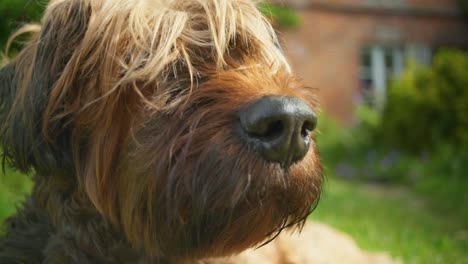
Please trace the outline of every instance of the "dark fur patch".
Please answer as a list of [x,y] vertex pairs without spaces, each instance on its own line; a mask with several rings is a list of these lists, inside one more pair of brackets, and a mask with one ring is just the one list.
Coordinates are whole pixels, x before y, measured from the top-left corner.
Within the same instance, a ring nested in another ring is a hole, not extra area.
[[49,222],[47,214],[42,210],[38,208],[33,200],[28,199],[25,203],[23,208],[19,210],[15,216],[9,218],[5,224],[8,231],[8,236],[5,238],[0,240],[0,263],[25,263],[30,264],[39,263],[37,264],[43,263],[43,247],[47,244],[53,228]]
[[69,120],[53,120],[48,124],[49,132],[47,136],[43,134],[44,117],[52,87],[60,76],[73,53],[77,48],[85,33],[90,13],[90,9],[78,1],[70,1],[55,7],[54,12],[62,14],[47,21],[37,39],[20,53],[17,58],[1,69],[0,73],[1,113],[0,117],[1,125],[0,136],[3,142],[3,154],[12,166],[23,172],[29,172],[32,168],[40,175],[55,175],[60,176],[73,174],[75,169],[72,162],[70,129],[64,125]]

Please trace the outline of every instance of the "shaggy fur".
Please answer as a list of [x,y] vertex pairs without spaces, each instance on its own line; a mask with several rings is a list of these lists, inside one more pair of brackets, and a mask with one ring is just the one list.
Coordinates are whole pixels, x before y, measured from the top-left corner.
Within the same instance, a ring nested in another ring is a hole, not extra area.
[[286,170],[278,164],[267,162],[235,134],[235,119],[239,110],[266,95],[284,95],[300,98],[312,108],[316,108],[313,91],[304,87],[293,75],[279,47],[274,31],[251,0],[53,0],[49,4],[40,25],[29,25],[17,33],[31,32],[31,38],[20,53],[0,70],[0,132],[5,160],[21,172],[34,172],[35,184],[31,195],[17,214],[7,221],[7,236],[0,241],[0,263],[193,263],[201,259],[231,255],[269,241],[286,227],[300,227],[318,200],[322,171],[316,147],[313,143],[305,158]]

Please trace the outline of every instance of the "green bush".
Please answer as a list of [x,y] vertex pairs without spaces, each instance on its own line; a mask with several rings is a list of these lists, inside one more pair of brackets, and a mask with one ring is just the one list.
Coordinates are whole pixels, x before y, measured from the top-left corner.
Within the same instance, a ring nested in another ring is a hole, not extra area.
[[401,78],[392,84],[389,90],[387,103],[382,114],[364,105],[357,109],[359,124],[349,129],[342,128],[325,115],[320,118],[317,141],[327,172],[338,177],[353,180],[391,184],[402,184],[430,198],[434,210],[443,212],[446,216],[461,219],[468,219],[468,192],[466,192],[468,163],[468,57],[464,52],[453,50],[442,50],[436,54],[432,67],[422,67],[411,63]]
[[381,125],[378,131],[383,141],[387,146],[414,153],[419,153],[436,149],[439,144],[448,144],[464,150],[468,145],[468,56],[460,51],[447,49],[439,52],[435,57],[432,67],[428,68],[410,64],[409,68],[403,75],[401,79],[394,82],[389,90],[387,103],[383,113]]
[[462,12],[466,19],[467,17],[468,19],[468,0],[458,0],[458,3],[460,8]]
[[39,20],[47,2],[46,0],[2,0],[0,3],[0,48],[4,49],[6,42],[13,31],[18,28],[23,24],[33,21],[37,21]]
[[24,200],[26,194],[30,193],[32,187],[32,183],[31,178],[16,171],[14,171],[8,168],[4,169],[0,167],[0,237],[3,232],[2,228],[4,228],[2,224],[6,218],[14,213]]
[[302,23],[301,19],[295,11],[289,8],[279,6],[270,4],[265,2],[261,2],[258,6],[259,10],[272,21],[276,24],[282,27],[287,28],[295,28],[299,27]]
[[[441,143],[431,152],[424,152],[418,155],[407,153],[396,148],[390,148],[382,144],[383,140],[377,136],[376,130],[380,127],[381,117],[377,112],[366,107],[360,107],[357,112],[361,121],[359,125],[351,128],[340,127],[333,119],[323,114],[319,117],[319,126],[317,134],[317,142],[328,177],[336,177],[348,180],[369,182],[383,184],[394,184],[403,185],[427,197],[432,201],[433,209],[449,216],[460,219],[468,218],[468,193],[466,189],[468,179],[466,175],[468,168],[468,151],[464,152],[451,145]],[[399,137],[404,138],[405,134],[400,132]]]
[[377,143],[381,140],[376,137],[376,129],[380,122],[380,116],[378,112],[362,105],[357,111],[360,121],[359,125],[351,128],[345,128],[341,127],[331,118],[324,115],[320,116],[319,129],[317,140],[321,156],[329,172],[342,178],[353,180],[362,180],[372,182],[402,182],[407,174],[408,167],[405,161],[405,156],[397,149],[386,149]]
[[357,109],[359,124],[349,129],[342,128],[329,118],[322,116],[319,123],[319,132],[317,139],[322,158],[329,174],[345,179],[392,184],[402,184],[429,197],[433,202],[434,210],[443,211],[445,215],[465,220],[468,216],[468,193],[466,192],[468,163],[468,56],[461,51],[446,49],[437,53],[431,67],[423,67],[411,63],[401,78],[390,85],[387,104],[381,113],[368,107],[362,106]]

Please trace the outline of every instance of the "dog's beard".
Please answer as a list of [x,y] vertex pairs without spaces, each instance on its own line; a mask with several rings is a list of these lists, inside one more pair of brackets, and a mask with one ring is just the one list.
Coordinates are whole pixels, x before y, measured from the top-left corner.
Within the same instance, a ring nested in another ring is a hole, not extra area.
[[185,258],[197,258],[229,255],[266,242],[273,238],[286,227],[301,225],[318,200],[320,192],[321,166],[314,149],[311,149],[305,159],[285,170],[280,165],[266,162],[256,152],[245,145],[239,143],[235,137],[222,137],[223,133],[218,133],[207,142],[194,141],[197,137],[185,142],[184,147],[170,159],[169,166],[160,166],[167,163],[158,163],[159,167],[146,167],[151,170],[142,171],[143,175],[134,175],[135,179],[143,178],[150,179],[152,174],[154,182],[138,183],[152,186],[152,195],[147,196],[142,192],[139,201],[146,202],[151,201],[145,206],[139,206],[141,211],[134,213],[133,217],[147,217],[135,223],[145,223],[147,228],[142,228],[139,232],[152,232],[142,235],[147,237],[145,248],[150,255],[161,255]]

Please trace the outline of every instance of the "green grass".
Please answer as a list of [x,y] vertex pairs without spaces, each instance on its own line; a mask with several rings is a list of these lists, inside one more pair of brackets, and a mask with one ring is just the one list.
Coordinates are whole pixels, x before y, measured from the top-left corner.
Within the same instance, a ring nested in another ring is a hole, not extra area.
[[325,183],[323,196],[316,211],[312,214],[311,219],[324,222],[351,235],[363,249],[375,251],[386,251],[395,257],[399,257],[406,263],[431,263],[457,264],[468,263],[468,237],[467,220],[457,219],[440,214],[429,205],[426,200],[400,187],[381,187],[373,185],[366,185],[353,182],[345,182],[331,178]]
[[[17,172],[7,169],[5,173],[0,168],[0,223],[1,223],[10,215],[15,212],[17,206],[19,206],[24,199],[25,195],[31,190],[32,184],[31,180],[26,176]],[[2,233],[2,229],[0,224],[0,235]]]

